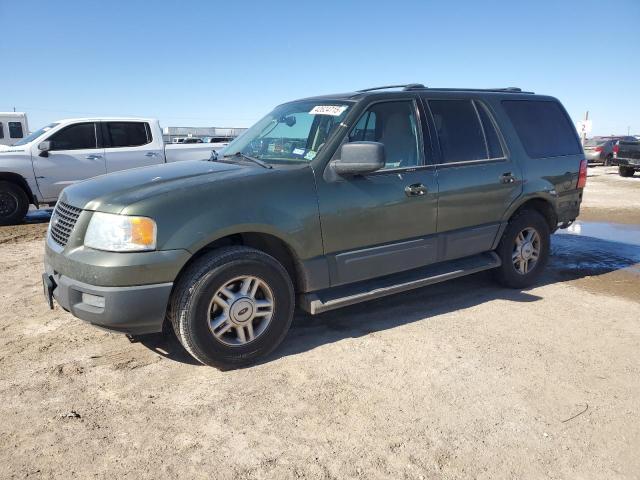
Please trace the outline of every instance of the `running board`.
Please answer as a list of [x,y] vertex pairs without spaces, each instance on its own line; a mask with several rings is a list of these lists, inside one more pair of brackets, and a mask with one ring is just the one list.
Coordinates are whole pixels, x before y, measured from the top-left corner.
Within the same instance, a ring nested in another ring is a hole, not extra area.
[[300,297],[299,306],[304,310],[313,315],[339,308],[441,282],[482,271],[495,268],[501,266],[501,260],[495,252],[486,252],[464,258],[440,263],[405,272],[354,284],[343,286],[305,294]]

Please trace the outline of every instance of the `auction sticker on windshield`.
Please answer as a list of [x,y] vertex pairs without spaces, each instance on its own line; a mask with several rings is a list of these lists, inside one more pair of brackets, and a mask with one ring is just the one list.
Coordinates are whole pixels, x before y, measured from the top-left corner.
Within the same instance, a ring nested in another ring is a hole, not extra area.
[[309,113],[313,115],[323,115],[338,116],[342,114],[349,106],[343,105],[318,105],[313,107]]

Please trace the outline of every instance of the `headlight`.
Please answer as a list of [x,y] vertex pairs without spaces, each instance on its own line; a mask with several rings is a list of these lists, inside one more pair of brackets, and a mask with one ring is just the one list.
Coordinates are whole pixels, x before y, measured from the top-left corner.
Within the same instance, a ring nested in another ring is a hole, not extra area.
[[95,249],[119,252],[126,252],[155,250],[157,229],[155,221],[151,218],[94,212],[84,237],[84,245]]

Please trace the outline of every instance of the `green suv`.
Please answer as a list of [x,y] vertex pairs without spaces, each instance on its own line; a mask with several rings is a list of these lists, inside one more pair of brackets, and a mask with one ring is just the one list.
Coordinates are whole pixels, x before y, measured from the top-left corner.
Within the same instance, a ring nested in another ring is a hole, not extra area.
[[313,314],[489,269],[503,286],[525,288],[539,278],[548,260],[550,233],[571,223],[578,215],[586,178],[586,161],[574,126],[558,100],[513,88],[485,90],[428,88],[415,83],[309,98],[280,105],[211,159],[154,166],[102,176],[67,187],[55,207],[46,241],[44,290],[51,307],[54,300],[73,315],[101,327],[133,335],[159,332],[170,324],[185,349],[203,364],[229,367],[251,363],[272,351],[286,336],[296,306]]

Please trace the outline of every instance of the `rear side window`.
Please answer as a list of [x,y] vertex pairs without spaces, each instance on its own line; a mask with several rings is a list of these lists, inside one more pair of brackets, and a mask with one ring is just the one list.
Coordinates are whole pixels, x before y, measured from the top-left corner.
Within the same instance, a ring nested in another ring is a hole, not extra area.
[[2,122],[0,122],[0,139],[3,139],[4,137],[4,131]]
[[68,150],[91,149],[97,148],[95,125],[94,123],[79,123],[65,128],[55,134],[49,139],[51,142],[51,150]]
[[150,143],[151,140],[150,129],[147,123],[139,122],[107,122],[108,147],[130,147],[141,146]]
[[527,153],[532,158],[540,158],[580,154],[581,150],[573,125],[564,111],[558,103],[553,101],[506,100],[501,103],[514,126]]
[[480,102],[474,101],[482,124],[485,136],[488,155],[488,158],[492,159],[497,158],[502,158],[505,156],[496,128],[495,123],[492,119],[490,114],[486,106]]
[[23,133],[23,128],[21,123],[19,122],[8,122],[9,133],[9,137],[12,138],[18,139],[23,138],[24,134]]
[[430,100],[428,103],[433,116],[442,154],[442,163],[448,163],[487,159],[488,155],[482,127],[475,107],[471,100]]

